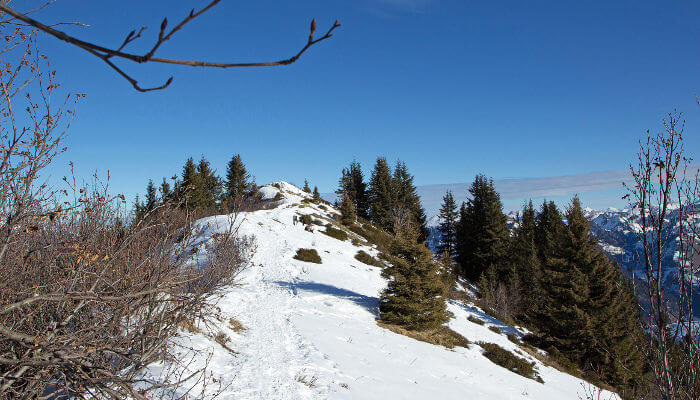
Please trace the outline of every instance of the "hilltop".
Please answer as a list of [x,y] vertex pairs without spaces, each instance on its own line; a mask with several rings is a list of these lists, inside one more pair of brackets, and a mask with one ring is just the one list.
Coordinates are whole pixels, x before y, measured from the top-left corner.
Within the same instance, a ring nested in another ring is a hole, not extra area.
[[[349,240],[340,240],[322,233],[326,224],[333,224],[339,212],[328,204],[313,204],[308,194],[284,181],[261,187],[263,197],[270,202],[270,209],[204,218],[196,223],[199,252],[206,252],[206,244],[217,234],[228,231],[233,223],[239,234],[254,237],[257,250],[249,266],[239,275],[239,285],[228,288],[217,304],[220,311],[217,323],[208,326],[196,325],[184,330],[177,340],[185,346],[206,351],[192,360],[184,350],[175,357],[186,366],[185,375],[206,366],[211,376],[206,391],[209,395],[220,389],[222,399],[419,399],[431,397],[454,399],[467,397],[477,399],[577,399],[589,385],[582,380],[545,365],[517,342],[524,332],[492,318],[471,303],[450,300],[447,307],[453,316],[447,325],[472,342],[469,346],[450,349],[409,338],[378,326],[378,298],[386,283],[380,268],[359,262],[355,257],[359,250],[378,257],[377,248],[349,231]],[[496,344],[532,364],[542,383],[517,374],[494,363],[484,356],[481,342]],[[294,256],[299,248],[315,249],[322,259],[320,264],[295,260]],[[313,234],[293,222],[294,216],[310,215],[316,225]],[[152,378],[169,365],[158,365],[150,369]],[[192,394],[204,388],[200,381]]]

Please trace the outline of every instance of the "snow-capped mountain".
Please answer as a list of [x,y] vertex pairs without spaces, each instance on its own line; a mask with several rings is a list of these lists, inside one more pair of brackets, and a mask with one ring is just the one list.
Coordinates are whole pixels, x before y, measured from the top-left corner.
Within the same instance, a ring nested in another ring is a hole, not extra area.
[[[220,399],[451,399],[577,399],[590,384],[542,363],[506,336],[522,337],[522,331],[492,318],[470,303],[450,301],[447,308],[453,315],[447,326],[468,339],[472,345],[450,349],[415,340],[380,327],[377,323],[379,295],[386,285],[380,268],[362,263],[355,258],[360,250],[377,257],[377,249],[350,231],[348,240],[340,240],[322,233],[323,227],[317,225],[315,233],[305,230],[303,225],[294,222],[294,216],[307,215],[344,230],[335,222],[339,212],[331,206],[309,202],[309,195],[284,181],[262,188],[263,196],[273,202],[269,209],[239,214],[236,219],[239,234],[255,237],[257,249],[249,267],[239,275],[239,285],[227,289],[217,306],[220,310],[219,321],[212,325],[183,331],[178,339],[184,347],[205,350],[200,354],[188,359],[186,354],[174,354],[184,367],[183,376],[202,368],[207,367],[207,380],[196,384],[191,393],[204,393],[201,398],[220,390]],[[479,343],[494,343],[532,363],[543,383],[521,376],[490,361]],[[202,219],[196,223],[201,252],[206,252],[206,242],[230,228],[231,216],[222,215]],[[316,249],[322,264],[305,262],[293,258],[299,248]],[[156,365],[150,369],[152,379],[167,365]],[[603,398],[612,394],[603,392]]]

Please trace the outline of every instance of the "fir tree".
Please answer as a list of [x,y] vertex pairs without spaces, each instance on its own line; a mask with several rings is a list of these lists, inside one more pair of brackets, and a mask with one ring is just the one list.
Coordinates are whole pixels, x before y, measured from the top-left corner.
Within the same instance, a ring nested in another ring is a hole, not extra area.
[[349,226],[354,224],[357,218],[354,206],[348,195],[344,194],[340,205],[341,217],[341,223],[344,225]]
[[309,184],[307,179],[305,179],[303,189],[303,191],[307,193],[311,193],[311,188],[310,190]]
[[[353,204],[356,196],[352,182],[352,178],[350,172],[347,168],[343,168],[341,172],[341,177],[339,181],[339,188],[334,192],[338,195],[338,199],[342,202],[344,196],[347,195],[350,199]],[[342,203],[337,203],[338,205]]]
[[369,207],[369,217],[371,222],[387,231],[392,231],[394,223],[394,210],[395,203],[393,181],[390,169],[385,158],[380,156],[376,162],[371,176],[368,193]]
[[146,192],[145,212],[150,212],[154,210],[158,204],[156,189],[154,184],[152,180],[149,180],[147,185]]
[[456,251],[456,227],[459,215],[457,210],[457,206],[451,191],[448,190],[443,198],[443,202],[439,212],[440,224],[437,231],[440,233],[440,242],[437,248],[438,254],[444,255],[445,253],[449,258],[454,258]]
[[578,197],[574,197],[566,214],[567,224],[554,243],[553,254],[543,266],[542,286],[547,307],[543,307],[540,313],[540,328],[545,344],[579,365],[584,370],[591,368],[608,383],[630,387],[641,373],[641,359],[630,332],[635,328],[635,300],[622,280],[619,271],[606,256],[591,233],[589,223],[584,215]]
[[535,243],[538,251],[538,255],[541,264],[546,263],[548,258],[554,253],[555,241],[562,233],[565,227],[561,214],[554,202],[545,200],[542,205],[536,220],[535,239]]
[[535,224],[536,214],[531,200],[523,209],[518,225],[513,234],[510,255],[510,262],[513,267],[515,276],[519,279],[521,287],[522,301],[522,313],[519,318],[526,320],[537,310],[540,304],[541,296],[540,290],[541,268],[536,246],[535,241],[535,232],[536,228]]
[[145,205],[140,201],[139,196],[137,193],[133,206],[133,209],[135,220],[139,220],[144,216],[145,212]]
[[393,176],[393,185],[395,192],[394,201],[396,207],[402,208],[408,210],[412,215],[420,233],[418,240],[422,243],[427,239],[429,232],[426,225],[426,218],[424,210],[420,202],[420,197],[417,195],[416,188],[413,182],[414,177],[409,173],[406,164],[401,161],[397,161]]
[[388,286],[381,296],[379,309],[381,319],[386,322],[403,326],[413,330],[423,330],[439,327],[448,320],[444,296],[444,287],[438,275],[439,265],[434,261],[432,252],[423,245],[418,243],[419,230],[409,224],[395,227],[396,235],[390,246],[389,257],[390,265],[383,270],[382,275],[389,279]]
[[192,206],[207,209],[215,208],[217,205],[217,201],[221,196],[221,189],[222,187],[220,179],[216,176],[214,171],[211,169],[210,164],[203,155],[197,167],[194,182],[195,189],[192,198]]
[[187,159],[187,160],[184,166],[183,165],[182,177],[179,194],[180,197],[186,196],[187,198],[191,198],[193,193],[196,188],[197,172],[197,167],[192,157]]
[[162,180],[159,190],[160,190],[161,200],[161,204],[166,204],[168,203],[172,200],[173,194],[171,187],[166,178],[164,177]]
[[355,206],[355,209],[358,216],[364,218],[368,218],[369,205],[367,195],[367,186],[364,181],[364,177],[359,163],[353,160],[350,166],[349,172],[355,197],[352,199]]
[[240,154],[235,154],[227,165],[225,185],[225,196],[227,200],[235,202],[239,201],[254,194],[254,189],[256,186],[253,181],[251,176],[242,160]]
[[507,219],[503,213],[500,196],[496,191],[492,180],[488,180],[484,175],[477,175],[469,190],[471,198],[461,212],[458,228],[457,246],[458,260],[463,276],[473,281],[477,281],[484,272],[492,268],[498,280],[505,281],[510,271],[506,262],[507,253],[510,236],[506,225]]
[[319,203],[321,201],[321,197],[319,192],[317,186],[314,186],[313,193],[313,200],[315,203]]

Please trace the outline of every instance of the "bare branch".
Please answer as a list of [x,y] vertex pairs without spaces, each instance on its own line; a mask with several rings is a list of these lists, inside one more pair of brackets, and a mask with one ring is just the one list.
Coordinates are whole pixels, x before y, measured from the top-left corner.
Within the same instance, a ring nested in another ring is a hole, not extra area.
[[101,59],[111,68],[130,83],[137,91],[145,92],[164,89],[172,83],[173,77],[168,78],[162,85],[146,88],[141,87],[136,79],[132,77],[109,60],[113,57],[120,58],[141,64],[149,62],[197,67],[230,68],[264,67],[289,65],[295,62],[312,46],[333,36],[333,31],[342,25],[336,20],[323,37],[314,40],[316,22],[313,18],[310,27],[310,33],[306,44],[292,57],[276,61],[240,63],[236,62],[216,62],[197,60],[186,60],[154,57],[162,44],[169,40],[188,23],[209,10],[222,0],[213,0],[206,6],[198,11],[193,10],[179,23],[167,32],[168,21],[165,17],[160,27],[157,39],[150,51],[142,55],[125,52],[124,48],[129,44],[140,37],[145,27],[140,28],[138,32],[132,31],[128,34],[120,47],[113,49],[78,39],[30,17],[25,13],[19,12],[0,1],[0,10],[25,23],[70,44],[78,47]]

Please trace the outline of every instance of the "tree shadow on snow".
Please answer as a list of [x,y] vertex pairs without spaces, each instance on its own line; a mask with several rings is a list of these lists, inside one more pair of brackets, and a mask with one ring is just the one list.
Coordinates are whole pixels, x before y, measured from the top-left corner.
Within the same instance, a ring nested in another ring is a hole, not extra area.
[[370,312],[378,316],[378,298],[367,296],[345,289],[330,285],[313,282],[294,282],[276,281],[275,284],[292,290],[295,295],[297,294],[299,290],[320,293],[343,299],[349,300],[360,306],[362,306]]

